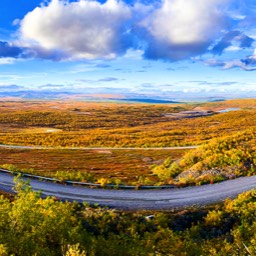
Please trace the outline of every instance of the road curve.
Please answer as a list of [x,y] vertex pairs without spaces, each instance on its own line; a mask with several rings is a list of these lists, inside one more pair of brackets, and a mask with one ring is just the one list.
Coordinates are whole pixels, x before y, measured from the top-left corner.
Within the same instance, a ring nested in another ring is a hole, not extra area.
[[147,148],[137,147],[57,147],[37,146],[30,146],[14,145],[0,144],[0,147],[3,148],[23,149],[61,149],[80,150],[170,150],[189,149],[195,149],[199,147],[197,146],[186,146],[166,147],[151,147]]
[[[256,188],[256,176],[249,177],[243,177],[232,180],[225,181],[217,184],[199,186],[176,189],[152,190],[115,190],[93,189],[76,186],[65,185],[35,180],[30,180],[31,188],[35,191],[41,191],[43,196],[54,196],[60,199],[64,200],[82,202],[87,202],[90,204],[98,204],[101,206],[106,206],[126,210],[133,210],[146,209],[157,210],[182,208],[196,205],[200,206],[220,202],[227,198],[233,198],[243,192]],[[0,173],[0,190],[8,192],[12,191],[14,184],[12,175],[4,173]],[[29,180],[29,179],[22,178],[25,180]]]

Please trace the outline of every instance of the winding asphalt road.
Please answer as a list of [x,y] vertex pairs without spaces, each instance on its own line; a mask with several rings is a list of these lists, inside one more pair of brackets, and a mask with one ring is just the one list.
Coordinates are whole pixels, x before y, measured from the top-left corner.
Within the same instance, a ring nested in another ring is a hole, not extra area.
[[[127,210],[150,209],[154,210],[182,208],[192,206],[203,206],[209,204],[220,202],[227,198],[232,198],[243,192],[256,188],[256,176],[246,177],[238,178],[234,180],[230,180],[215,184],[184,188],[178,189],[178,188],[159,190],[115,190],[93,189],[76,186],[58,184],[23,178],[25,180],[29,180],[32,188],[35,191],[41,191],[43,196],[54,196],[60,199],[64,200],[82,202],[87,202],[90,204],[97,204],[101,206],[105,206]],[[0,190],[11,192],[14,185],[13,176],[5,173],[0,173]]]
[[[175,188],[159,190],[117,190],[93,189],[76,186],[57,184],[58,183],[45,182],[33,179],[23,178],[25,180],[29,180],[31,186],[34,191],[40,191],[43,196],[54,196],[62,200],[82,202],[87,202],[90,204],[97,204],[101,206],[106,206],[121,209],[133,210],[144,209],[150,209],[154,210],[183,208],[191,206],[202,206],[223,201],[227,198],[233,198],[241,193],[252,189],[256,189],[256,176],[250,177],[242,177],[234,180],[230,180],[215,184],[183,188]],[[131,150],[140,149],[151,150],[166,149],[170,150],[181,149],[190,149],[197,148],[197,146],[186,146],[184,147],[148,148],[75,148],[65,148],[68,149],[93,150]],[[14,183],[12,174],[0,173],[0,190],[8,192],[13,192]],[[0,145],[0,147],[22,149],[53,149],[53,147],[27,146],[5,145]]]

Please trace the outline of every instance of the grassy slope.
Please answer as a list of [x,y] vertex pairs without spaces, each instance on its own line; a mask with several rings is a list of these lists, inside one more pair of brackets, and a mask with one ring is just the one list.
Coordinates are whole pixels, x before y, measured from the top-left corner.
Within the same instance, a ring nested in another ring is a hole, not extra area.
[[[121,147],[157,147],[181,145],[202,144],[212,139],[229,135],[256,126],[256,100],[235,100],[223,102],[200,104],[178,105],[117,104],[69,102],[3,102],[0,106],[0,143],[51,146],[89,146],[104,147],[108,146]],[[214,152],[207,149],[207,155],[202,156],[200,161],[192,160],[194,167],[188,163],[198,152],[188,154],[178,165],[169,168],[172,161],[180,159],[184,155],[182,151],[170,152],[170,157],[161,166],[153,169],[156,176],[152,176],[149,167],[163,162],[169,153],[165,151],[154,151],[142,152],[136,151],[123,153],[123,152],[75,152],[56,149],[48,152],[38,151],[0,150],[1,164],[15,164],[19,168],[33,168],[36,173],[42,172],[48,175],[55,176],[58,170],[61,176],[70,175],[75,179],[92,179],[97,180],[102,178],[125,183],[162,183],[196,184],[221,180],[231,177],[253,173],[253,171],[244,170],[243,163],[231,164],[232,168],[225,166],[225,161],[208,164],[215,161],[211,158],[222,159],[223,152]],[[232,107],[241,108],[241,110],[212,116],[177,120],[168,118],[163,114],[188,110],[217,110]],[[204,171],[220,166],[222,170],[216,170],[209,173]],[[75,175],[78,171],[86,175]],[[87,173],[94,175],[88,178]],[[26,163],[21,161],[26,158]],[[177,176],[182,171],[182,175]]]
[[181,185],[197,184],[199,185],[204,183],[215,182],[239,176],[248,176],[256,174],[256,129],[249,129],[234,135],[213,139],[194,150],[192,150],[185,154],[182,158],[175,162],[166,160],[163,164],[154,167],[153,172],[161,178],[162,177],[167,179],[171,177],[174,178],[173,182]]

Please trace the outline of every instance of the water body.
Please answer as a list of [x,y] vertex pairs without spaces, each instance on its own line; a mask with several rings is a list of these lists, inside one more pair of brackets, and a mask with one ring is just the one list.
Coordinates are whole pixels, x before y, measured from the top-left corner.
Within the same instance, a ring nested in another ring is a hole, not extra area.
[[227,113],[228,112],[240,110],[240,108],[227,108],[227,109],[216,111],[219,113]]
[[131,102],[143,103],[160,104],[177,104],[182,102],[179,102],[168,100],[155,99],[149,98],[126,98],[124,99],[119,99],[120,101]]

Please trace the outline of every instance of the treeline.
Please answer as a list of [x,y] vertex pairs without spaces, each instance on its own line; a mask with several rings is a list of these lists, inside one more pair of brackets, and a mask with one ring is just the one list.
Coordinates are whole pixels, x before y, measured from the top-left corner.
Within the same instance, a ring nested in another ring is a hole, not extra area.
[[34,255],[70,255],[88,256],[93,255],[135,255],[139,256],[158,255],[192,256],[203,255],[238,255],[242,256],[255,255],[256,251],[256,218],[255,214],[256,208],[255,200],[256,194],[255,190],[241,195],[235,200],[226,200],[224,204],[200,211],[195,209],[176,213],[170,212],[123,212],[104,208],[92,207],[85,205],[79,205],[75,203],[61,202],[53,198],[41,199],[39,194],[32,192],[28,186],[18,182],[16,186],[17,196],[11,200],[1,197],[0,202],[0,255],[15,255],[19,256]]
[[199,184],[219,181],[240,176],[248,176],[256,174],[256,129],[250,129],[243,132],[240,132],[234,135],[213,139],[194,150],[192,150],[187,153],[178,161],[173,162],[170,158],[166,159],[164,163],[158,166],[152,166],[152,172],[162,180],[168,180],[177,184]]

